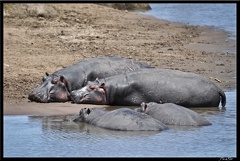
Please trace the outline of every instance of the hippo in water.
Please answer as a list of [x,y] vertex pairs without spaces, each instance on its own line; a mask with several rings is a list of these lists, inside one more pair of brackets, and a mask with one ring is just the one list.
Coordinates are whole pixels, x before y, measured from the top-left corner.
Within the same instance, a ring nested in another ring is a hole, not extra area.
[[97,79],[94,81],[89,81],[86,86],[80,89],[71,92],[71,99],[76,103],[102,104],[111,105],[139,105],[143,102],[151,102],[174,103],[186,107],[218,107],[221,99],[223,108],[226,103],[226,97],[224,92],[215,84],[208,79],[199,75],[192,73],[184,72],[176,70],[164,69],[141,69],[139,70],[130,72],[123,74],[113,76],[102,79]]
[[147,114],[156,119],[160,121],[166,125],[171,125],[190,126],[204,126],[211,125],[211,123],[202,116],[195,112],[182,106],[177,105],[172,103],[167,103],[161,104],[153,102],[146,103],[144,102],[142,103],[140,108],[133,109],[138,112],[142,112]]
[[103,57],[101,58],[93,58],[79,61],[79,62],[73,65],[66,67],[51,74],[46,73],[46,77],[43,77],[41,85],[39,87],[35,88],[29,93],[28,98],[29,100],[39,102],[65,102],[70,100],[70,91],[78,89],[84,86],[84,83],[89,80],[94,80],[97,78],[104,78],[110,76],[127,72],[143,68],[148,68],[149,66],[147,64],[130,59],[115,57]]
[[76,122],[84,122],[95,125],[96,126],[108,129],[116,130],[131,131],[160,131],[166,129],[167,129],[166,125],[159,121],[144,113],[140,113],[128,108],[121,108],[110,111],[108,111],[103,108],[82,108],[79,113],[79,116],[72,121]]

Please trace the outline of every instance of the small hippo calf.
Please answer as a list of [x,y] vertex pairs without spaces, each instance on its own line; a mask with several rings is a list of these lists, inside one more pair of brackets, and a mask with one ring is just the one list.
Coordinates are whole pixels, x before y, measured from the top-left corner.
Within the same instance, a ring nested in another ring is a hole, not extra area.
[[177,105],[173,103],[168,103],[160,104],[153,102],[146,103],[142,102],[140,108],[135,108],[134,110],[138,112],[142,112],[147,114],[156,119],[167,125],[171,125],[190,126],[202,126],[211,125],[211,123],[203,117],[197,113],[193,111],[182,106]]
[[72,121],[77,122],[84,122],[98,126],[103,128],[115,130],[134,131],[160,131],[166,129],[167,129],[166,125],[146,114],[137,112],[131,109],[125,108],[120,108],[115,110],[109,111],[106,110],[102,108],[84,108],[80,110],[79,115],[79,116]]

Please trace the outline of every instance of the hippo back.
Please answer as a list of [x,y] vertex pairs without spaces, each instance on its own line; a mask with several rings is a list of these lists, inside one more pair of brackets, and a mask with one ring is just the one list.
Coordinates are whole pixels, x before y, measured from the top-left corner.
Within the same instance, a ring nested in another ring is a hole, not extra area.
[[[176,70],[164,69],[153,69],[141,69],[130,72],[125,74],[117,75],[105,78],[105,82],[109,82],[112,86],[112,88],[114,84],[125,85],[129,86],[123,90],[122,95],[128,92],[128,89],[135,90],[135,93],[132,93],[131,97],[126,98],[129,100],[136,98],[140,100],[135,102],[132,105],[140,104],[140,101],[152,102],[156,102],[173,103],[186,107],[215,107],[219,106],[220,101],[222,98],[222,106],[225,106],[226,101],[226,97],[223,91],[215,84],[207,78],[197,74],[188,72],[184,72]],[[121,104],[122,100],[116,99],[114,100],[119,100],[118,104]]]
[[168,128],[164,125],[164,124],[148,115],[143,113],[139,113],[133,110],[126,108],[121,108],[110,111],[104,110],[106,109],[96,108],[90,108],[92,109],[86,108],[82,108],[79,113],[79,117],[78,117],[72,121],[79,122],[77,121],[84,122],[100,127],[113,130],[132,131],[160,131]]
[[181,106],[171,103],[158,104],[153,102],[149,102],[151,103],[148,103],[145,113],[158,120],[162,122],[167,125],[171,125],[190,126],[202,126],[211,125],[211,123],[203,117],[197,113],[193,111],[182,106]]
[[163,130],[167,128],[163,123],[143,113],[139,113],[127,108],[121,108],[105,113],[103,117],[100,118],[97,124],[98,126],[110,129],[120,130],[133,131],[141,131],[160,130],[158,131]]
[[151,68],[150,66],[145,63],[136,61],[135,60],[117,57],[102,57],[98,58],[92,58],[84,60],[82,60],[77,63],[62,69],[55,72],[51,75],[48,76],[52,77],[56,77],[62,75],[64,75],[68,80],[71,83],[69,91],[71,91],[79,88],[83,86],[86,81],[92,81],[96,79],[97,78],[104,78],[115,75],[122,74],[132,71],[144,68]]

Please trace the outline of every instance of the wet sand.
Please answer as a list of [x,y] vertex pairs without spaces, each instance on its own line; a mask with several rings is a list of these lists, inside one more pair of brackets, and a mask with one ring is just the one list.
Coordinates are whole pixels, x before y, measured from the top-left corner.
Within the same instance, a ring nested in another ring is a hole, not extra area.
[[71,102],[59,103],[40,103],[31,102],[27,103],[18,103],[20,104],[12,103],[8,103],[4,105],[4,115],[67,115],[78,114],[80,110],[80,109],[86,107],[86,108],[97,107],[102,108],[106,108],[110,107],[106,105],[102,105],[78,104],[72,104]]
[[[225,91],[236,89],[236,42],[228,37],[228,33],[208,27],[186,25],[157,19],[150,16],[138,14],[134,12],[123,11],[103,6],[92,4],[48,4],[49,12],[42,12],[46,15],[33,15],[39,12],[23,13],[20,5],[14,11],[20,13],[14,14],[7,10],[4,19],[4,86],[3,90],[4,100],[4,115],[11,114],[43,115],[56,114],[69,114],[78,113],[81,107],[104,107],[106,106],[70,104],[70,102],[62,103],[37,103],[28,101],[27,96],[31,89],[37,87],[40,83],[42,78],[46,72],[51,73],[62,68],[73,64],[81,60],[94,57],[112,56],[116,56],[138,60],[157,68],[175,69],[187,72],[192,72],[209,78],[221,88]],[[29,11],[34,11],[34,8],[28,8]],[[59,14],[54,14],[54,9]]]

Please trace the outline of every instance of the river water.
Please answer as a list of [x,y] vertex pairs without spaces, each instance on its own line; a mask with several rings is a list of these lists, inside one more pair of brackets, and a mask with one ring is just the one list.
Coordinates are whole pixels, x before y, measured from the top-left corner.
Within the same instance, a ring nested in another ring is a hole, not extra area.
[[220,157],[236,157],[236,91],[226,92],[227,99],[226,110],[219,108],[199,108],[194,110],[203,116],[213,124],[209,126],[197,127],[180,127],[170,126],[169,129],[159,132],[129,132],[109,130],[82,123],[78,123],[62,121],[63,116],[37,116],[15,115],[10,115],[4,116],[4,123],[3,156],[6,157]]
[[149,5],[153,9],[145,12],[141,12],[141,13],[151,15],[157,18],[175,22],[179,22],[191,25],[193,25],[210,26],[227,31],[228,33],[229,31],[229,37],[235,39],[236,39],[236,12],[237,8],[236,3],[201,3],[162,3],[160,4],[154,3]]
[[[236,90],[226,92],[227,99],[226,110],[215,108],[193,109],[210,121],[213,125],[200,127],[176,127],[172,126],[167,130],[159,132],[128,132],[109,130],[82,123],[65,122],[61,121],[64,116],[38,116],[16,115],[7,115],[3,117],[3,157],[219,157],[236,157]],[[152,15],[162,19],[179,22],[188,23],[192,25],[203,25],[214,26],[220,29],[223,29],[229,32],[231,37],[236,37],[236,5],[234,4],[179,4],[174,4],[151,4],[152,10],[144,13]]]

